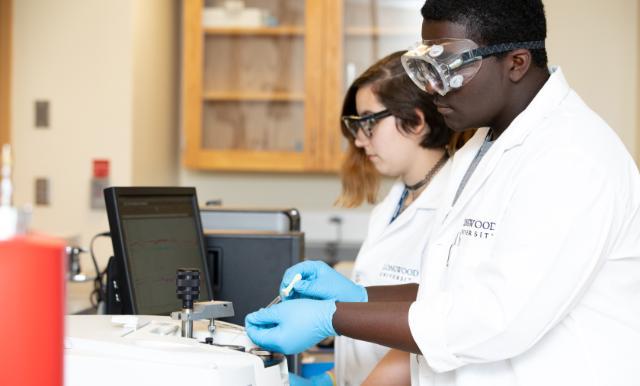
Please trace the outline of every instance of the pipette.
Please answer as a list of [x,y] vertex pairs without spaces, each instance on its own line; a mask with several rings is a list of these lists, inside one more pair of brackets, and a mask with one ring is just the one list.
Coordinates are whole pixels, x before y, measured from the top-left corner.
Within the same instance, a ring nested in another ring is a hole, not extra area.
[[291,291],[292,291],[295,284],[296,283],[302,279],[302,275],[298,273],[298,274],[295,275],[293,279],[285,289],[281,290],[279,295],[272,301],[267,305],[267,308],[271,306],[279,303],[282,301],[283,297],[288,297]]

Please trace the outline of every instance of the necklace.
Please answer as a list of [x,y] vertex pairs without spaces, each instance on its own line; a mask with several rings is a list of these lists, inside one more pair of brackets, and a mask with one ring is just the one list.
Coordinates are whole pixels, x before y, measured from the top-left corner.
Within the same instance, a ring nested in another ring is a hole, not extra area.
[[446,162],[449,156],[446,151],[441,158],[427,173],[424,179],[413,185],[406,185],[396,208],[391,218],[390,223],[392,223],[403,211],[410,203],[406,202],[410,192],[413,200],[417,195],[417,191],[428,184],[433,177]]
[[449,153],[445,152],[438,162],[428,171],[424,179],[421,180],[415,184],[411,185],[405,184],[405,189],[412,192],[417,190],[428,184],[435,175],[442,167],[446,162],[448,158],[448,154]]

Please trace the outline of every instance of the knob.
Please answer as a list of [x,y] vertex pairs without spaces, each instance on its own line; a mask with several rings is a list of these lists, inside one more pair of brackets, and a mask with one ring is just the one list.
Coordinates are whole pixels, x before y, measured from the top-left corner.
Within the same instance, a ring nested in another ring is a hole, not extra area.
[[194,301],[198,300],[200,291],[199,289],[200,283],[200,274],[199,270],[190,268],[179,268],[176,273],[176,293],[178,298],[182,300],[182,309],[192,309]]

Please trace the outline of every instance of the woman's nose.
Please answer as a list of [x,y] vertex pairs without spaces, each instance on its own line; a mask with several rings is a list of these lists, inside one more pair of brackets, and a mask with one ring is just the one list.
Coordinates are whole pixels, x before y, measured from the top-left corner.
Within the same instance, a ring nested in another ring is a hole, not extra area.
[[354,143],[356,147],[361,148],[365,147],[368,140],[368,138],[364,135],[363,130],[358,130],[357,134],[354,140]]

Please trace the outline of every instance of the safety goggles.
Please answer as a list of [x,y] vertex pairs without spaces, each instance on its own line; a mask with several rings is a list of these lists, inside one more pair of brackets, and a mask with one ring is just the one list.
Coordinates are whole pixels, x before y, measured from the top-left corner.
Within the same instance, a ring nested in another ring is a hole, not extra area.
[[544,49],[544,41],[538,41],[511,43],[505,43],[489,46],[480,47],[470,39],[459,39],[447,38],[436,40],[426,40],[412,48],[401,57],[401,61],[405,70],[414,83],[421,89],[430,93],[437,93],[443,96],[452,90],[459,89],[470,81],[480,69],[483,58],[517,49]]
[[391,112],[386,109],[381,111],[374,113],[362,116],[344,116],[341,118],[344,125],[354,138],[356,138],[359,130],[363,132],[367,138],[371,138],[373,134],[373,130],[377,123],[382,119],[392,115]]

